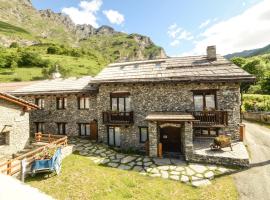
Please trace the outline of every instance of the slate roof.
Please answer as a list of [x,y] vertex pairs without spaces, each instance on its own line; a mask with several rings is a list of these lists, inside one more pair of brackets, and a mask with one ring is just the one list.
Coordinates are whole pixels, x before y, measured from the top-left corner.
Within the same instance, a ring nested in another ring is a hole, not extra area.
[[14,82],[4,83],[0,83],[0,92],[8,92],[20,89],[21,88],[40,82],[41,81],[27,81],[23,82]]
[[73,77],[65,79],[61,78],[57,79],[40,81],[41,82],[35,83],[34,83],[25,87],[19,88],[8,92],[15,95],[34,94],[49,94],[66,93],[87,92],[91,91],[96,90],[96,88],[90,84],[92,77],[90,76],[83,76],[85,77],[77,78]]
[[0,99],[3,99],[10,102],[14,103],[18,105],[32,109],[35,109],[39,108],[37,105],[30,103],[24,100],[11,95],[6,93],[0,92]]
[[221,56],[217,55],[217,60],[210,60],[205,56],[197,56],[179,57],[162,59],[142,61],[119,63],[110,64],[108,67],[103,69],[93,80],[93,82],[98,83],[123,82],[133,82],[176,81],[206,82],[213,81],[245,81],[249,82],[255,80],[255,77],[251,75],[242,69]]

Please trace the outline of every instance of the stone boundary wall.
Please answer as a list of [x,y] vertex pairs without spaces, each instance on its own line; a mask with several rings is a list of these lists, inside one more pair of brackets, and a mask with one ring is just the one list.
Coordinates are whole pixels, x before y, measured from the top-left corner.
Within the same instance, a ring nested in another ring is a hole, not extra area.
[[206,155],[202,155],[194,153],[195,154],[189,155],[188,160],[188,161],[192,162],[205,163],[221,165],[230,166],[230,167],[235,166],[245,167],[249,167],[249,159],[241,159],[225,157],[212,156]]
[[256,121],[270,124],[270,112],[266,113],[262,112],[243,112],[243,118],[247,120],[252,120]]

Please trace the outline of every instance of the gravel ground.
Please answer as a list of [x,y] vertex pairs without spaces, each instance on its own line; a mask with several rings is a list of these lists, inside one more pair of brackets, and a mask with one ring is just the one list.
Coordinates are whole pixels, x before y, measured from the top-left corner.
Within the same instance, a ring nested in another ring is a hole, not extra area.
[[267,128],[254,123],[248,122],[244,122],[246,125],[246,133],[245,142],[248,146],[249,152],[250,154],[251,168],[238,173],[234,175],[234,179],[239,193],[240,200],[251,200],[255,199],[260,200],[270,200],[270,129]]

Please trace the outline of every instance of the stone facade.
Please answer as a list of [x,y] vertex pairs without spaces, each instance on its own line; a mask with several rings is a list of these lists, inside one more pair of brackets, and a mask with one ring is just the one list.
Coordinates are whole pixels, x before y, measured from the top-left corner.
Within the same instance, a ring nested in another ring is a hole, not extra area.
[[[21,150],[29,143],[29,113],[24,111],[22,106],[19,106],[6,100],[0,99],[0,132],[1,136],[3,134],[5,138],[5,144],[1,145],[0,146],[0,154],[3,155],[9,155]],[[4,128],[6,125],[10,126],[6,129],[4,129]],[[3,131],[3,129],[8,131],[1,132]]]
[[[96,100],[96,95],[92,94],[78,93],[79,94],[55,95],[29,96],[20,97],[29,102],[34,103],[36,98],[44,98],[45,102],[44,109],[36,110],[31,112],[30,119],[30,131],[32,135],[36,132],[36,128],[35,123],[38,122],[43,122],[44,124],[45,133],[57,134],[57,123],[66,123],[66,135],[71,136],[79,136],[79,130],[78,123],[89,123],[97,119]],[[78,97],[81,97],[83,95],[90,98],[90,109],[78,109]],[[60,110],[57,109],[56,100],[57,97],[67,97],[67,105],[66,109]]]
[[[67,108],[64,110],[56,110],[56,97],[62,96],[60,95],[27,96],[21,97],[26,100],[34,103],[35,98],[42,97],[45,99],[45,108],[41,110],[33,111],[30,116],[31,134],[35,133],[35,122],[45,122],[45,128],[44,133],[57,134],[57,123],[66,123],[66,134],[69,136],[75,136],[79,135],[78,123],[89,123],[95,119],[98,123],[98,141],[103,143],[108,144],[108,126],[103,123],[103,112],[111,110],[111,101],[110,97],[111,93],[124,92],[128,92],[131,100],[131,109],[134,113],[134,123],[129,125],[120,125],[120,147],[124,149],[145,150],[145,143],[140,143],[139,127],[144,126],[148,127],[149,143],[149,148],[150,156],[157,156],[157,144],[160,142],[159,127],[156,122],[150,122],[145,120],[146,116],[152,112],[162,111],[165,112],[176,112],[174,111],[184,112],[188,110],[194,110],[193,93],[194,90],[216,90],[216,94],[217,110],[223,110],[228,112],[228,126],[219,130],[223,132],[225,131],[232,134],[233,139],[239,139],[240,109],[240,85],[236,83],[132,83],[123,84],[119,83],[117,84],[100,84],[96,94],[83,94],[90,97],[90,108],[86,110],[79,110],[77,98],[82,95],[82,93],[62,95],[67,98]],[[192,122],[180,122],[181,129],[182,153],[186,155],[187,160],[192,157],[193,151],[193,127]]]
[[[138,148],[136,149],[144,148],[144,144],[139,143],[139,126],[149,126],[149,133],[152,132],[156,130],[153,124],[149,124],[145,119],[150,112],[161,111],[179,111],[194,110],[193,97],[193,90],[217,89],[217,109],[228,111],[228,126],[220,130],[232,133],[233,140],[239,138],[240,108],[240,88],[239,84],[231,83],[221,84],[223,83],[215,83],[211,84],[203,83],[199,84],[191,83],[149,83],[145,84],[139,83],[136,84],[103,84],[99,86],[99,92],[97,95],[97,103],[99,131],[99,140],[105,143],[108,141],[107,134],[107,127],[102,122],[102,111],[106,111],[110,110],[110,94],[119,91],[126,91],[130,92],[131,104],[131,109],[134,113],[134,125],[126,126],[121,127],[121,147],[124,148]],[[185,132],[190,132],[190,127],[186,128]],[[189,142],[186,148],[191,148]],[[149,141],[151,144],[151,139],[149,134]],[[192,138],[188,138],[188,140],[192,142]],[[193,137],[187,135],[187,137]]]

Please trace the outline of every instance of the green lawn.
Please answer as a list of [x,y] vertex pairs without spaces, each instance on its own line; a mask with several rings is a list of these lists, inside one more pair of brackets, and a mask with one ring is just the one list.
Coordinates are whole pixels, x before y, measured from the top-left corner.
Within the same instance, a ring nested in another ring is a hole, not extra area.
[[202,188],[196,188],[176,181],[166,180],[159,178],[154,178],[142,176],[137,172],[125,171],[102,166],[98,166],[87,158],[82,156],[74,154],[63,160],[63,164],[61,176],[53,176],[49,178],[45,175],[38,175],[34,178],[28,177],[25,182],[58,199],[78,199],[82,200],[87,199],[147,199],[151,200],[160,199],[191,199],[198,200],[200,199],[217,200],[227,199],[225,200],[238,199],[237,192],[233,180],[230,176],[225,176],[212,181],[212,185]]
[[24,68],[16,68],[14,72],[13,73],[10,69],[6,69],[0,68],[0,82],[4,82],[21,81],[25,81],[36,80],[42,78],[42,68],[35,67],[31,67],[27,68],[23,67]]

